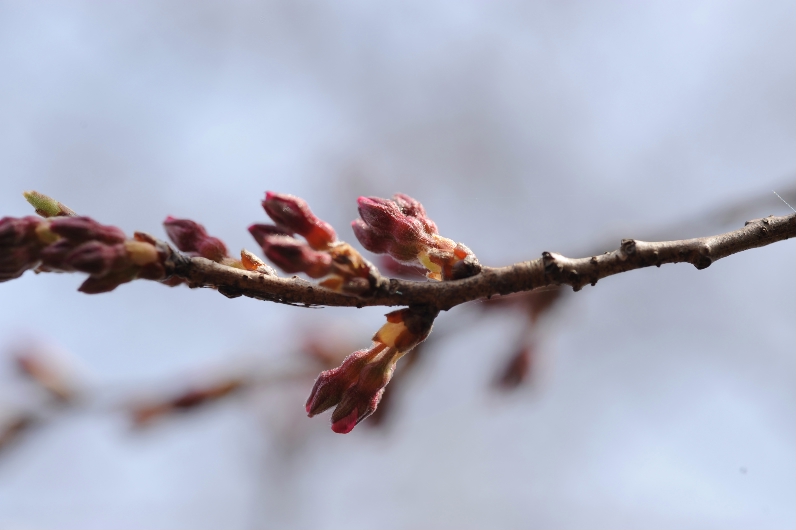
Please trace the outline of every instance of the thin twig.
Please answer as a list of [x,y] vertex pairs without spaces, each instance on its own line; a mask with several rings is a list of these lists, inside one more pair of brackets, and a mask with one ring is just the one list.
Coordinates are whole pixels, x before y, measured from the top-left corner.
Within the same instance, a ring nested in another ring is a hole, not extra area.
[[576,291],[605,277],[635,269],[671,263],[690,263],[701,270],[718,260],[736,253],[796,237],[796,214],[779,217],[771,216],[750,221],[741,229],[723,234],[693,239],[661,242],[647,242],[630,239],[623,239],[619,249],[597,256],[575,259],[549,252],[544,252],[542,258],[499,268],[484,267],[480,274],[466,279],[441,282],[421,282],[391,279],[369,297],[360,297],[334,292],[297,277],[283,278],[228,267],[203,258],[190,258],[175,251],[168,265],[171,273],[185,280],[192,286],[215,288],[228,297],[244,296],[269,301],[294,305],[355,307],[374,306],[404,306],[423,305],[445,310],[469,301],[529,290],[551,285],[570,285]]

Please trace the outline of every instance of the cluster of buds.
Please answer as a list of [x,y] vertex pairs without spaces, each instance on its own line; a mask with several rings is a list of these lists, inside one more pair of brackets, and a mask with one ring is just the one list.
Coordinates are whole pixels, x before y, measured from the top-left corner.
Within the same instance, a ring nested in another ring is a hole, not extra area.
[[[264,253],[274,264],[287,273],[304,273],[313,278],[326,278],[319,284],[334,290],[362,294],[372,289],[379,278],[375,267],[368,262],[350,245],[337,239],[334,229],[326,222],[316,217],[303,199],[291,195],[268,192],[262,204],[264,209],[275,224],[254,224],[249,227],[249,231],[262,248]],[[305,241],[298,240],[297,235],[303,237]]]
[[7,217],[0,220],[0,282],[21,276],[28,269],[61,272],[86,272],[90,277],[80,286],[79,291],[91,294],[111,291],[119,285],[137,278],[160,280],[166,276],[165,267],[166,251],[157,247],[155,240],[145,234],[136,233],[133,239],[128,239],[119,228],[100,224],[90,218],[77,216],[42,219],[37,217],[30,216],[22,218]]
[[397,361],[405,354],[424,340],[430,332],[437,312],[426,308],[408,308],[386,314],[387,322],[373,337],[373,343],[370,348],[357,351],[348,356],[339,367],[322,372],[317,379],[305,407],[310,418],[335,406],[332,416],[332,431],[339,433],[348,433],[360,422],[375,412],[387,385],[392,377]]
[[359,197],[358,204],[360,218],[352,222],[352,227],[357,238],[366,249],[377,254],[388,254],[400,263],[409,266],[421,266],[428,271],[426,277],[436,280],[451,280],[469,277],[479,273],[481,269],[479,262],[471,250],[464,245],[439,235],[436,224],[427,217],[425,210],[420,202],[404,194],[397,194],[390,200],[374,197]]

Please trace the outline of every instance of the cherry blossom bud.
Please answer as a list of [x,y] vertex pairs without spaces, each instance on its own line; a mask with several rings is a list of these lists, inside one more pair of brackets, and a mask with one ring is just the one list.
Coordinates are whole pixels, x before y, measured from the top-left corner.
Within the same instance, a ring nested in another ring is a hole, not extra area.
[[366,250],[378,254],[387,253],[393,242],[390,238],[386,238],[383,234],[378,233],[374,230],[361,219],[357,219],[351,222],[352,228],[357,239]]
[[203,226],[191,220],[185,219],[179,219],[169,216],[163,223],[168,236],[172,240],[179,250],[217,262],[221,262],[227,255],[227,250],[225,245],[220,239],[210,236]]
[[383,355],[377,360],[367,364],[360,372],[360,376],[354,386],[344,393],[340,402],[332,414],[332,430],[337,433],[344,434],[349,432],[359,423],[375,412],[387,385],[392,377],[399,355],[388,348]]
[[122,230],[113,226],[103,225],[88,217],[58,217],[49,221],[49,230],[54,233],[75,243],[94,240],[109,244],[120,243],[126,239],[126,236]]
[[0,220],[0,249],[12,247],[36,241],[36,229],[43,221],[39,218],[31,216],[21,218],[5,217]]
[[316,250],[323,250],[336,241],[336,234],[331,225],[321,220],[314,215],[307,204],[303,199],[291,195],[275,193],[268,191],[262,205],[268,215],[275,221],[277,225],[293,233],[297,233],[305,238],[311,247]]
[[428,270],[427,277],[437,280],[451,280],[471,276],[480,272],[480,265],[472,252],[464,246],[439,235],[436,225],[428,218],[422,204],[407,195],[397,193],[392,200],[383,199],[375,197],[362,197],[358,199],[360,219],[353,221],[352,227],[357,238],[364,247],[372,252],[388,254],[397,261],[408,266],[421,265]]
[[359,350],[349,355],[339,367],[321,372],[315,383],[305,406],[306,411],[309,417],[319,414],[338,404],[346,390],[355,384],[363,367],[384,349],[384,345],[378,345],[369,349]]
[[261,247],[265,245],[265,238],[274,235],[291,236],[293,233],[287,229],[268,224],[253,224],[247,229]]
[[262,247],[265,254],[274,264],[287,273],[294,273],[303,272],[312,278],[319,278],[329,274],[332,264],[332,257],[327,253],[313,250],[306,244],[292,237],[275,235],[264,237]]
[[124,245],[107,245],[94,240],[81,244],[69,252],[64,259],[64,267],[69,269],[96,275],[102,275],[107,273],[114,268],[115,265],[119,264],[123,265],[127,259],[127,253]]
[[407,195],[398,193],[394,195],[393,199],[405,215],[417,218],[423,225],[427,233],[432,234],[437,234],[438,230],[436,224],[426,216],[425,210],[422,204],[415,199]]
[[40,256],[44,270],[55,270],[68,272],[75,271],[67,262],[67,256],[74,250],[77,245],[69,239],[61,238],[55,242],[46,246],[40,251]]
[[112,291],[120,285],[131,281],[137,277],[135,271],[122,271],[110,273],[103,276],[91,276],[84,281],[78,289],[78,291],[88,294],[98,294]]
[[306,411],[310,417],[320,413],[332,407],[336,407],[332,415],[332,431],[339,433],[348,433],[360,422],[375,412],[384,393],[384,389],[391,379],[398,361],[403,355],[425,339],[431,331],[431,327],[438,311],[422,308],[409,308],[388,313],[387,322],[374,336],[371,348],[353,353],[337,368],[322,372],[316,381],[306,405]]
[[13,247],[8,249],[0,247],[0,282],[18,278],[26,271],[36,266],[39,261],[38,251],[27,246]]

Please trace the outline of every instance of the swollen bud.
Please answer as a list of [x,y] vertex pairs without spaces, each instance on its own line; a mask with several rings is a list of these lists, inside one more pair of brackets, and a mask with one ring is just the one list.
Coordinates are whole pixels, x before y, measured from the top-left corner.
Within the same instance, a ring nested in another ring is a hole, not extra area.
[[277,225],[292,233],[296,233],[304,237],[312,248],[316,250],[323,250],[336,241],[336,234],[331,225],[321,220],[314,215],[307,204],[303,199],[292,195],[275,193],[268,191],[262,205],[266,212]]
[[396,194],[392,200],[373,197],[360,197],[358,201],[360,217],[351,224],[357,238],[366,249],[376,253],[386,253],[400,263],[409,266],[420,265],[426,269],[428,278],[438,280],[450,280],[468,277],[480,273],[480,265],[472,252],[466,247],[440,235],[434,222],[427,218],[425,210],[420,202],[404,194]]
[[303,272],[313,278],[320,278],[329,274],[332,264],[332,258],[328,253],[316,251],[293,237],[275,235],[263,238],[263,250],[266,256],[281,269],[288,273],[294,273]]
[[227,250],[225,245],[220,239],[210,236],[203,226],[191,220],[185,219],[177,219],[170,216],[163,223],[168,236],[181,251],[194,255],[203,257],[212,261],[221,262],[227,255]]
[[393,375],[397,361],[406,353],[427,337],[438,311],[421,308],[409,308],[392,312],[387,315],[387,323],[374,335],[372,348],[355,352],[345,359],[339,367],[322,372],[316,381],[306,405],[307,414],[311,417],[335,406],[332,416],[332,431],[339,433],[348,433],[360,422],[375,412],[386,387]]

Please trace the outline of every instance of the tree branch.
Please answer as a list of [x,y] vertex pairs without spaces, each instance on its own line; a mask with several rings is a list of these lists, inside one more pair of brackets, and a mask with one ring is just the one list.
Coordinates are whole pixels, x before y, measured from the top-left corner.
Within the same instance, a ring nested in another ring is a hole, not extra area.
[[623,239],[619,249],[601,255],[575,259],[544,251],[542,258],[499,268],[484,267],[479,274],[465,279],[440,282],[419,282],[393,279],[381,283],[372,296],[358,297],[332,291],[297,277],[286,278],[231,268],[200,257],[191,258],[175,251],[167,262],[167,271],[185,280],[193,287],[212,287],[228,297],[246,296],[257,299],[294,305],[355,307],[374,306],[428,306],[444,310],[469,301],[535,289],[551,285],[571,285],[576,292],[587,284],[595,285],[602,278],[640,268],[671,263],[690,263],[701,270],[718,260],[736,253],[796,237],[796,213],[788,216],[763,218],[750,221],[741,229],[723,234],[693,239],[661,242],[647,242],[630,239]]

